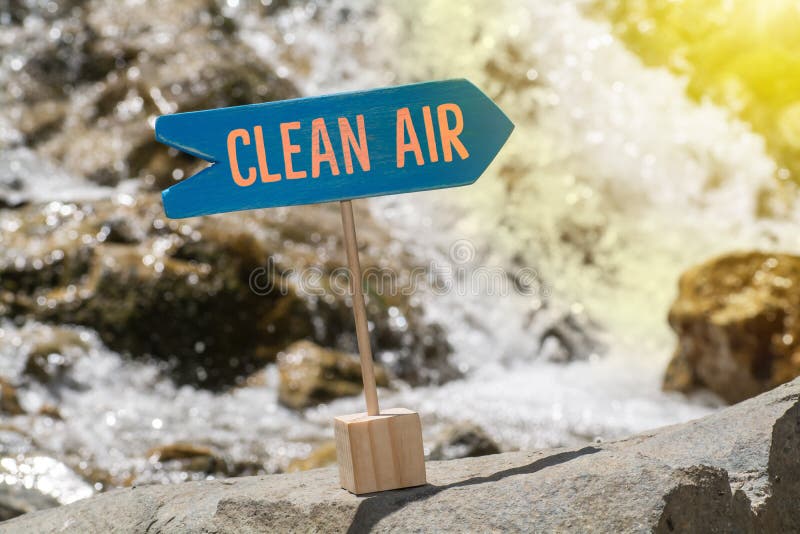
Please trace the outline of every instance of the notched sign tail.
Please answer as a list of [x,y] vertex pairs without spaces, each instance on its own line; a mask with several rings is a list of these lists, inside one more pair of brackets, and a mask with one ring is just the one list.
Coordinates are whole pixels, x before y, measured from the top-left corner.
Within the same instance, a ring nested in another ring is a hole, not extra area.
[[339,94],[168,115],[156,119],[156,140],[212,164],[207,168],[162,192],[167,217],[176,218],[257,208],[307,204],[466,185],[473,183],[493,160],[513,130],[513,124],[492,100],[466,79],[458,79]]

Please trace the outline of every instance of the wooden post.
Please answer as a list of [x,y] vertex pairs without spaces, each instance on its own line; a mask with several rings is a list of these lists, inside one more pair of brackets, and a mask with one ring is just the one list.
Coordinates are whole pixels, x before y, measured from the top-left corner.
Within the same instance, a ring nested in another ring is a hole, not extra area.
[[[173,219],[250,209],[340,201],[362,375],[367,412],[334,417],[334,428],[341,486],[356,494],[409,487],[427,483],[420,414],[403,408],[379,409],[351,199],[473,184],[492,161],[513,130],[513,124],[488,97],[467,80],[458,79],[251,105],[246,110],[236,107],[159,116],[155,123],[156,140],[183,152],[207,160],[211,165],[200,173],[165,190],[162,195],[166,216]],[[320,180],[292,181],[307,174],[305,170],[291,171],[291,152],[312,153],[312,175]],[[346,173],[341,173],[325,125],[338,124]],[[284,173],[269,173],[265,156],[280,158],[280,148],[272,142],[279,129],[286,163]],[[416,141],[415,128],[420,128],[420,112],[427,132],[427,159]],[[288,142],[289,130],[307,128],[311,116],[311,136],[296,133],[296,146]],[[318,128],[330,159],[319,154]],[[408,151],[416,155],[416,165],[403,166]],[[439,128],[436,138],[431,116],[434,105]],[[402,141],[394,129],[373,126],[396,122]],[[257,154],[259,166],[245,167]],[[444,162],[439,162],[437,143],[441,145]],[[261,126],[269,127],[268,144]],[[406,131],[414,143],[405,144]],[[330,164],[320,169],[321,160]]]
[[343,200],[340,204],[344,233],[344,239],[350,275],[350,284],[353,306],[365,397],[368,416],[376,416],[380,414],[374,371],[373,360],[369,337],[368,324],[362,287],[362,276],[358,252],[352,204],[351,200]]
[[341,416],[334,418],[334,428],[341,486],[351,492],[357,494],[422,485],[426,483],[426,475],[420,417],[415,412],[401,408],[385,410],[382,414],[379,408],[362,283],[362,276],[358,253],[353,211],[351,199],[340,202],[344,233],[344,239],[350,273],[350,281],[367,412]]

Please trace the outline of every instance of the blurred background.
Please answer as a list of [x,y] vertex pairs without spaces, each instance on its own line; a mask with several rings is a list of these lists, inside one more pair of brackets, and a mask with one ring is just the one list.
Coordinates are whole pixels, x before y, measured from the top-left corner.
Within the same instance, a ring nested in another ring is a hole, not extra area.
[[[132,0],[0,0],[0,519],[77,500],[114,487],[309,469],[335,462],[332,416],[363,410],[350,301],[330,281],[344,262],[338,206],[316,205],[179,220],[165,219],[158,192],[202,168],[200,162],[155,143],[152,124],[162,114],[457,77],[467,77],[488,94],[517,125],[512,137],[483,177],[471,187],[358,201],[356,214],[363,265],[389,272],[404,292],[366,283],[371,331],[384,407],[402,406],[421,412],[427,458],[438,459],[609,440],[710,413],[800,375],[800,270],[797,197],[800,162],[800,3],[787,0],[452,1]],[[307,273],[320,273],[321,284],[309,291]]]

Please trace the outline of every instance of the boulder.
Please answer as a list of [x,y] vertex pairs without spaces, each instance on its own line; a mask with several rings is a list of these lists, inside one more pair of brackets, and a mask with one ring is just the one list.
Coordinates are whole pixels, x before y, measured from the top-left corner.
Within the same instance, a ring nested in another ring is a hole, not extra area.
[[800,378],[762,395],[701,419],[648,432],[619,441],[574,448],[510,453],[428,463],[428,485],[356,497],[340,488],[335,467],[289,474],[129,488],[99,495],[73,504],[22,516],[3,524],[6,533],[48,532],[182,532],[246,533],[282,531],[313,532],[466,531],[541,532],[796,532],[800,517]]
[[[198,441],[180,441],[157,445],[142,453],[146,461],[138,464],[134,469],[124,472],[106,473],[110,478],[100,480],[104,488],[129,487],[133,485],[160,484],[209,479],[258,475],[270,472],[268,468],[263,462],[263,458],[252,457],[236,459],[227,451],[216,446],[212,438]],[[94,482],[97,475],[104,475],[100,472],[80,472],[86,479]]]
[[292,460],[286,468],[285,472],[289,473],[319,468],[334,464],[337,460],[336,442],[332,440],[314,447],[309,455],[305,457]]
[[16,387],[7,380],[1,377],[0,378],[0,413],[9,416],[23,415],[25,412],[20,404]]
[[84,356],[89,346],[82,340],[79,333],[71,329],[54,327],[47,329],[42,329],[39,333],[39,337],[28,350],[25,366],[23,371],[24,375],[44,384],[64,382],[68,371],[78,359]]
[[[335,204],[233,213],[225,216],[166,220],[158,194],[139,192],[136,198],[125,194],[92,202],[34,204],[0,213],[0,239],[5,244],[0,254],[0,316],[33,318],[48,323],[84,325],[95,329],[110,348],[137,357],[149,357],[165,362],[175,381],[216,388],[234,384],[276,359],[276,354],[297,340],[305,339],[327,347],[355,353],[354,323],[347,290],[340,215]],[[368,307],[376,356],[384,360],[394,375],[411,383],[437,383],[459,375],[448,361],[449,347],[440,328],[425,323],[421,309],[400,292],[367,287]],[[414,263],[410,256],[392,247],[389,235],[371,219],[367,210],[357,210],[364,267],[391,267],[398,277],[408,273]],[[44,380],[66,362],[61,356],[50,362],[49,353],[64,355],[66,349],[44,348],[30,360],[28,372]]]
[[[216,0],[182,0],[168,3],[152,0],[124,4],[110,0],[79,1],[46,16],[51,38],[42,40],[41,33],[49,30],[36,25],[12,27],[15,36],[5,48],[0,45],[2,54],[26,59],[6,89],[14,104],[5,109],[23,133],[26,144],[45,156],[59,161],[67,170],[102,184],[115,184],[126,178],[142,178],[147,184],[162,188],[201,168],[204,163],[155,142],[153,128],[156,115],[269,101],[299,96],[294,84],[276,75],[250,48],[238,39],[234,22],[223,15]],[[25,15],[39,17],[39,12]]]
[[678,345],[664,377],[664,389],[687,392],[698,387],[708,388],[732,404],[761,393],[800,375],[800,256],[747,252],[720,256],[686,271],[680,279],[678,295],[669,313],[669,323],[678,336]]
[[473,424],[466,423],[450,426],[444,430],[437,443],[431,451],[429,456],[429,460],[452,460],[460,458],[477,457],[500,453],[500,446],[480,427]]
[[152,462],[163,462],[175,460],[182,460],[203,457],[209,457],[214,456],[213,451],[207,447],[195,445],[188,443],[175,443],[170,445],[158,446],[147,451],[146,455]]
[[[307,341],[299,341],[288,347],[278,355],[278,366],[280,377],[279,400],[283,405],[295,409],[302,409],[342,397],[357,395],[363,391],[362,375],[359,358],[354,355],[326,349]],[[382,366],[375,364],[375,375],[377,386],[389,386],[387,374]]]
[[218,471],[218,464],[222,464],[225,462],[213,450],[208,447],[190,444],[191,443],[175,443],[173,444],[155,447],[147,451],[146,456],[151,463],[179,462],[184,470],[214,472]]

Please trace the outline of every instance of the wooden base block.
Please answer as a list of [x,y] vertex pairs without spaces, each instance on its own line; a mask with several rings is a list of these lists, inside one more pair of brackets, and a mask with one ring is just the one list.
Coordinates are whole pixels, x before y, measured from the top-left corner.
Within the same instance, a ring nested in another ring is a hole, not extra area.
[[335,432],[340,481],[343,488],[357,495],[367,493],[422,485],[426,484],[426,475],[420,418],[417,413],[403,408],[381,410],[381,415],[372,416],[362,413],[335,417]]

